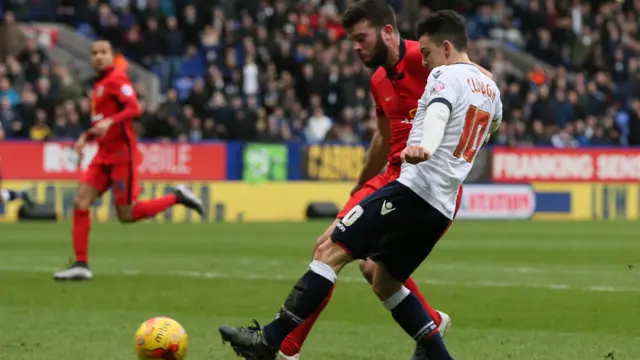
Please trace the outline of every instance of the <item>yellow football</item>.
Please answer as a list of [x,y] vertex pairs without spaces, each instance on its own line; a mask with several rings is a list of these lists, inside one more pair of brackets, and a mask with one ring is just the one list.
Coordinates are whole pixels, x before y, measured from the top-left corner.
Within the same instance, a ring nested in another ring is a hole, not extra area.
[[154,317],[144,322],[137,330],[135,336],[135,350],[140,360],[150,360],[154,359],[173,360],[184,360],[187,354],[188,344],[188,337],[183,327],[175,320],[165,317]]

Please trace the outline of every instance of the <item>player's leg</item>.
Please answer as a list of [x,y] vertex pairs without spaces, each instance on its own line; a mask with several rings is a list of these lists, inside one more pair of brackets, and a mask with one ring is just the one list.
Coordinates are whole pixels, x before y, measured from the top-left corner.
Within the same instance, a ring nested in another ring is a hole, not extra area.
[[384,234],[374,221],[379,211],[377,207],[378,202],[374,194],[363,201],[361,205],[355,207],[338,223],[330,241],[322,244],[317,249],[307,272],[296,284],[285,301],[275,320],[262,328],[257,324],[253,327],[245,328],[237,328],[225,326],[219,328],[224,341],[229,341],[237,354],[246,358],[271,359],[286,337],[291,332],[307,319],[327,297],[333,287],[341,269],[355,258],[366,258],[377,245]]
[[124,223],[128,223],[135,222],[149,218],[165,211],[172,206],[177,204],[181,204],[196,211],[202,215],[203,211],[202,201],[183,185],[178,185],[173,193],[153,199],[144,201],[136,201],[140,191],[138,170],[134,167],[132,163],[113,165],[111,176],[112,178],[112,188],[117,215],[119,220]]
[[[328,304],[333,294],[334,286],[325,299],[306,320],[299,325],[293,332],[289,333],[282,343],[276,358],[278,360],[293,360],[298,359],[301,349],[319,316]],[[336,218],[329,227],[325,230],[321,236],[317,238],[314,247],[313,253],[314,255],[321,245],[330,241],[330,237],[341,218]]]
[[[443,338],[444,337],[451,325],[451,319],[449,315],[441,311],[433,309],[428,303],[415,282],[412,278],[409,278],[405,281],[404,286],[409,289],[412,293],[416,295],[438,327],[438,328]],[[373,283],[373,275],[378,265],[375,262],[369,259],[360,261],[360,268],[366,280],[371,284]],[[456,205],[454,215],[454,220],[460,208],[463,195],[463,186],[461,186],[458,192],[456,200]]]
[[445,346],[434,320],[424,308],[417,296],[407,289],[403,284],[430,253],[434,246],[451,223],[449,219],[402,184],[394,183],[389,187],[393,188],[393,196],[396,200],[393,204],[394,211],[387,215],[395,221],[397,231],[389,235],[377,250],[370,258],[378,263],[374,273],[373,282],[373,290],[386,307],[392,314],[397,323],[411,336],[418,342],[413,359],[446,360],[452,359]]
[[95,201],[109,186],[108,174],[102,166],[98,165],[91,165],[83,175],[83,179],[79,184],[74,200],[74,206],[72,232],[73,244],[75,259],[74,263],[67,269],[54,274],[54,279],[59,280],[88,280],[92,279],[92,273],[89,268],[88,263],[88,257],[89,235],[91,228],[91,224],[90,209]]
[[416,350],[412,358],[416,360],[453,360],[446,347],[438,330],[438,327],[435,322],[426,311],[417,296],[403,285],[403,281],[398,279],[398,276],[391,275],[383,264],[379,264],[375,271],[373,288],[375,293],[382,302],[386,309],[390,311],[393,317],[406,333],[416,340]]
[[[405,281],[404,286],[409,289],[412,293],[416,295],[438,327],[442,334],[444,336],[450,325],[450,317],[446,314],[432,308],[423,295],[415,282],[412,278],[409,278]],[[360,268],[363,275],[370,285],[373,283],[373,275],[377,266],[375,262],[368,259],[360,261]],[[399,169],[390,168],[380,177],[380,181],[384,181],[384,184],[390,183],[396,180],[399,175]],[[378,186],[380,187],[384,186],[383,184]]]
[[[427,301],[412,278],[408,278],[403,285],[407,288],[418,298],[433,320],[435,321],[436,325],[440,326],[442,319],[442,313],[432,308]],[[375,272],[378,265],[377,263],[369,259],[360,261],[360,268],[362,273],[367,281],[371,284],[373,284],[373,277]]]
[[[440,331],[442,336],[444,336],[450,326],[450,318],[448,314],[439,311],[432,308],[423,295],[415,282],[412,278],[408,278],[403,285],[412,292],[420,301],[425,309],[433,320],[434,320]],[[369,259],[360,261],[360,268],[362,273],[369,284],[373,284],[373,276],[378,266],[376,262]]]
[[21,190],[19,191],[7,189],[0,189],[0,204],[6,204],[13,201],[17,200],[22,199],[26,205],[33,205],[33,202],[30,197],[26,190]]
[[257,321],[254,327],[240,328],[222,326],[219,329],[224,342],[230,342],[237,354],[248,359],[273,359],[280,348],[284,339],[310,316],[324,301],[332,290],[341,269],[354,259],[346,249],[333,242],[325,242],[318,248],[306,273],[300,278],[287,297],[276,317],[272,322],[261,328]]
[[[332,288],[327,297],[306,320],[285,338],[281,345],[280,351],[277,356],[277,360],[294,360],[299,358],[299,354],[303,345],[321,313],[326,307],[332,296],[334,288]],[[330,241],[330,237],[333,233],[339,221],[364,199],[380,187],[383,186],[382,181],[386,181],[379,176],[367,182],[358,192],[351,196],[334,221],[316,241],[314,248],[314,254],[319,246]]]

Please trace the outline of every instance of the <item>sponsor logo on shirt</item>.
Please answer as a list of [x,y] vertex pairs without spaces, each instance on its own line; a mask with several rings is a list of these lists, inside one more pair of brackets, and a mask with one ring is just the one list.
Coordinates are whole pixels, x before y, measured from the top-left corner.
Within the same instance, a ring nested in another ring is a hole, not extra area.
[[413,108],[415,109],[411,109],[408,114],[408,117],[401,121],[402,123],[407,124],[411,124],[417,112],[417,108]]
[[443,93],[445,90],[445,84],[441,82],[438,82],[432,86],[430,92],[430,96],[433,96],[437,94]]

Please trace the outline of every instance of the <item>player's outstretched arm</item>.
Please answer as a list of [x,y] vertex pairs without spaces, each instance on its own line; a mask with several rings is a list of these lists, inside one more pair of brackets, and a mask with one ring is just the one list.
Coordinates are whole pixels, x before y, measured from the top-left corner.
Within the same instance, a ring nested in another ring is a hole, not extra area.
[[85,145],[86,147],[87,142],[95,139],[95,135],[88,131],[83,132],[74,144],[74,151],[77,157],[77,166],[80,167],[82,163],[83,157],[83,152]]
[[79,142],[81,141],[85,143],[95,140],[96,138],[95,134],[94,134],[89,131],[86,131],[82,133],[76,141]]
[[112,94],[122,106],[122,110],[110,118],[114,125],[125,121],[132,121],[141,115],[141,109],[135,92],[130,82],[125,76],[115,78],[110,85]]
[[377,121],[377,130],[374,135],[370,145],[364,165],[359,176],[357,184],[355,189],[357,190],[369,180],[379,174],[386,164],[390,149],[389,147],[390,141],[390,129],[389,120],[383,116],[378,116]]

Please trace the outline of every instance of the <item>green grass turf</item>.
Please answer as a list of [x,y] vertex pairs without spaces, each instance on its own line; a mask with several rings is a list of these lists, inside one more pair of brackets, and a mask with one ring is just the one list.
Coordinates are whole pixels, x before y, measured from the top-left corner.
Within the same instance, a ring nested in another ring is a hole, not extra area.
[[[133,360],[133,333],[142,320],[162,314],[182,322],[190,336],[190,360],[236,359],[230,348],[222,345],[216,327],[221,324],[246,325],[254,318],[266,323],[272,319],[296,279],[305,271],[314,239],[327,223],[182,225],[146,223],[133,225],[105,224],[94,226],[91,251],[95,280],[88,283],[54,283],[50,273],[64,264],[70,255],[69,224],[0,224],[0,318],[4,329],[0,349],[0,359],[21,360]],[[598,360],[607,358],[621,360],[640,359],[640,231],[635,223],[479,222],[458,222],[414,276],[434,306],[451,314],[454,323],[445,340],[456,359],[471,360]],[[413,345],[359,277],[357,266],[351,265],[342,275],[332,302],[321,318],[303,353],[303,360],[387,359],[409,359]]]

